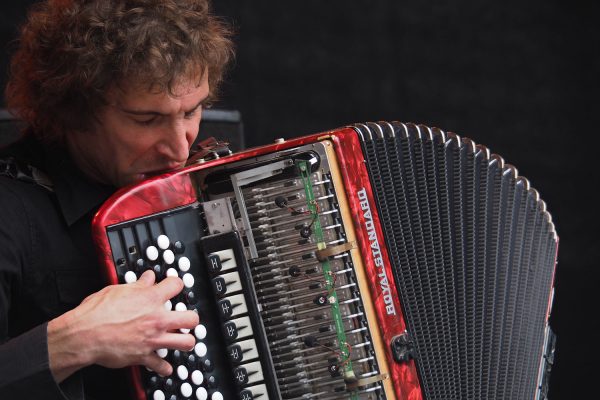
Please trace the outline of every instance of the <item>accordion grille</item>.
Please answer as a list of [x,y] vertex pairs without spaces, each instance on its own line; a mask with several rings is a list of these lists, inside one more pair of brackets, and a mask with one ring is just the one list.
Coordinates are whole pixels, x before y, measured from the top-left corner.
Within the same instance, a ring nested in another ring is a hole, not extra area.
[[384,231],[385,239],[405,316],[424,393],[425,399],[534,399],[537,392],[557,246],[557,237],[550,217],[536,191],[530,188],[527,180],[518,176],[515,169],[473,142],[434,128],[400,123],[372,123],[353,126],[360,137]]

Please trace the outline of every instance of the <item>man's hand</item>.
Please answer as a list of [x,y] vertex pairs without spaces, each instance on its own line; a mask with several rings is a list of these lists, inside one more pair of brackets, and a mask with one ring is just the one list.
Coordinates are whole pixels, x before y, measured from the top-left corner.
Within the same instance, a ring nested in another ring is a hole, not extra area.
[[118,368],[132,365],[143,365],[164,376],[172,374],[172,366],[156,354],[157,349],[166,348],[187,351],[193,348],[196,339],[190,334],[179,333],[180,328],[192,329],[199,324],[199,316],[193,311],[167,311],[164,306],[165,302],[180,293],[184,285],[180,278],[168,277],[156,285],[153,271],[146,271],[135,283],[109,286],[100,291],[89,296],[76,308],[49,322],[48,327],[48,345],[50,368],[57,382],[61,382],[80,368],[93,364],[97,364],[111,368]]

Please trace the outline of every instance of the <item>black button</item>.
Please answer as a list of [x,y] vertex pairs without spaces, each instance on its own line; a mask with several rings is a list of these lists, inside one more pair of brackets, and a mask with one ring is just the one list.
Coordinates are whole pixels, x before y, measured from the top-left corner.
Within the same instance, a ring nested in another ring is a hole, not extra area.
[[218,385],[218,381],[216,376],[212,375],[207,378],[207,384],[209,388],[216,388]]
[[243,357],[243,352],[240,346],[236,344],[229,347],[228,352],[229,357],[232,362],[235,363],[239,363],[242,361]]
[[222,268],[221,262],[220,259],[218,255],[209,255],[208,258],[208,265],[209,271],[214,273],[219,272]]
[[174,367],[175,368],[183,362],[182,357],[181,351],[178,350],[174,350],[171,357],[172,363]]
[[188,304],[196,304],[197,300],[196,296],[193,291],[188,291],[185,296],[186,300]]
[[180,241],[176,241],[173,245],[173,248],[176,253],[183,253],[185,249],[185,245]]
[[247,390],[242,390],[240,393],[240,397],[239,395],[240,400],[253,400],[253,396],[251,391]]
[[220,297],[221,297],[226,294],[227,290],[227,286],[224,279],[225,278],[219,277],[212,279],[212,283],[213,289],[216,295]]
[[160,383],[161,379],[156,375],[152,375],[148,380],[148,387],[153,390],[157,388]]
[[234,378],[237,384],[241,386],[242,385],[246,384],[248,381],[248,377],[247,370],[243,367],[238,367],[233,371]]
[[187,362],[186,363],[188,368],[191,370],[195,369],[198,363],[198,358],[193,354],[189,354],[187,358]]
[[212,372],[214,368],[214,365],[211,359],[207,358],[204,358],[200,363],[202,371],[205,372]]
[[219,301],[219,305],[218,308],[221,315],[223,319],[229,319],[233,312],[233,308],[230,301],[226,299]]
[[232,341],[236,339],[238,335],[238,331],[236,326],[234,322],[226,322],[224,326],[224,330],[226,337],[227,341]]
[[145,260],[140,258],[141,259],[137,259],[135,263],[136,267],[136,271],[140,273],[146,270],[146,265]]
[[165,381],[164,386],[167,391],[172,392],[176,389],[176,387],[175,383],[172,378],[167,378]]

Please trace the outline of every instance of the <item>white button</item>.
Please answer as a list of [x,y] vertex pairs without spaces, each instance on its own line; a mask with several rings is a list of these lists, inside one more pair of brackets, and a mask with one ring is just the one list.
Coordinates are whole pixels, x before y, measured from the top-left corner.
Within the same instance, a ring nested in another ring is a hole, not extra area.
[[168,349],[164,348],[160,348],[162,349],[157,349],[156,352],[159,357],[164,358],[166,357],[168,353]]
[[165,400],[165,394],[160,390],[156,390],[153,394],[153,400]]
[[177,367],[177,373],[178,377],[182,380],[186,380],[188,377],[188,372],[187,368],[183,365],[181,365]]
[[222,400],[224,399],[222,394],[218,391],[216,391],[212,394],[211,399],[212,400]]
[[181,302],[180,302],[176,304],[175,309],[177,311],[187,311],[187,308],[185,304]]
[[199,357],[203,357],[206,356],[207,352],[207,347],[204,343],[200,342],[195,345],[194,350],[195,354]]
[[186,328],[180,328],[179,331],[184,334],[186,334],[190,333],[190,329]]
[[175,255],[174,255],[173,251],[169,250],[165,250],[163,254],[163,259],[165,262],[165,263],[169,265],[173,263],[175,259]]
[[187,272],[190,268],[191,265],[190,260],[186,257],[184,256],[179,258],[178,263],[179,269],[184,272]]
[[178,277],[178,273],[176,269],[174,268],[169,268],[168,270],[167,268],[166,275],[168,277]]
[[158,236],[157,241],[158,247],[163,250],[164,250],[168,249],[170,245],[170,241],[167,235],[162,234]]
[[193,392],[193,388],[192,387],[189,383],[185,382],[181,385],[180,390],[182,395],[187,398],[191,396]]
[[186,288],[192,288],[194,284],[194,278],[190,273],[186,273],[183,277],[183,282]]
[[204,325],[200,324],[194,328],[194,333],[197,339],[202,340],[206,337],[207,333],[206,327]]
[[137,281],[137,277],[134,271],[127,271],[124,276],[125,282],[129,284],[129,283],[133,283]]
[[172,310],[172,302],[169,300],[167,300],[164,304],[164,306],[165,310],[170,311]]
[[203,382],[203,375],[201,371],[197,370],[194,370],[191,375],[191,379],[194,384],[198,386],[202,384]]
[[157,248],[153,246],[150,246],[146,248],[146,255],[149,260],[154,261],[158,259],[159,253]]
[[198,387],[196,391],[196,396],[197,400],[206,400],[208,399],[208,395],[207,390],[203,387]]

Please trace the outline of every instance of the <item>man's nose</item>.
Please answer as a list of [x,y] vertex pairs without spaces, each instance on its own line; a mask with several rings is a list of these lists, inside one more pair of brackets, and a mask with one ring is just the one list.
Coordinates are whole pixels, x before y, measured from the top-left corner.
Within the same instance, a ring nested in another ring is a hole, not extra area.
[[183,120],[178,120],[173,123],[165,133],[158,147],[159,153],[170,161],[181,163],[185,162],[189,156],[189,150],[197,135],[199,127],[189,121]]

